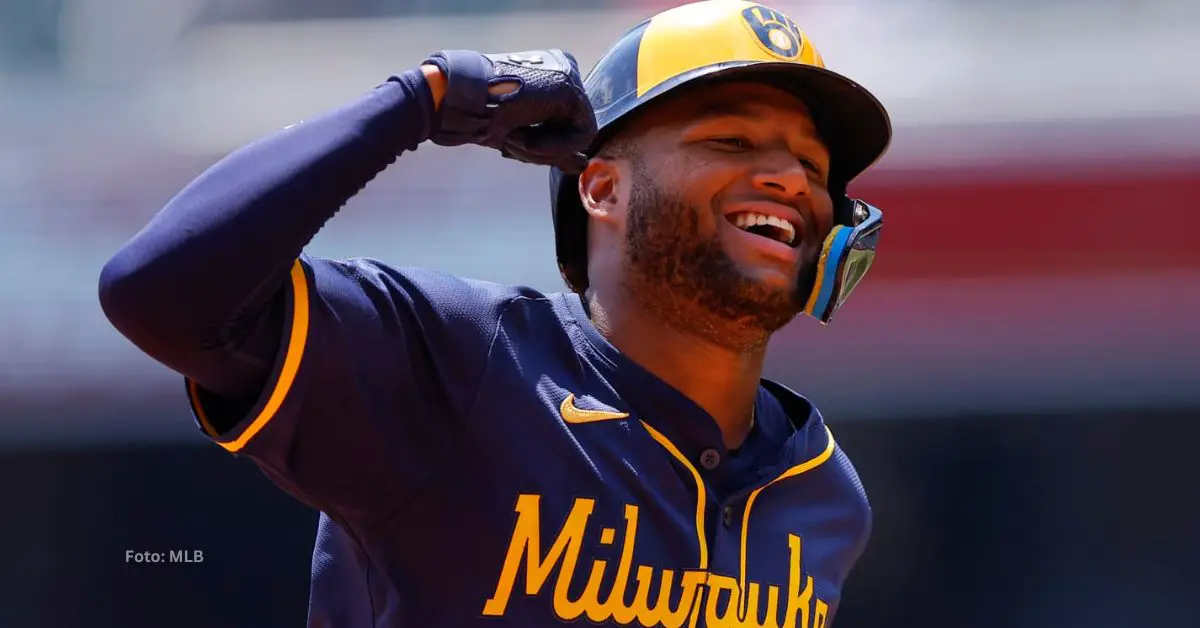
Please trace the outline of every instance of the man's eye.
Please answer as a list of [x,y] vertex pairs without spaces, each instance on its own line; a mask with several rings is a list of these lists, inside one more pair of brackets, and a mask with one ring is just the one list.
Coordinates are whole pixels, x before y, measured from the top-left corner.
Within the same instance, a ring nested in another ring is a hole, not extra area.
[[748,149],[752,147],[749,141],[742,138],[734,137],[721,137],[719,138],[713,138],[711,141],[730,148],[741,149]]
[[803,166],[811,172],[819,176],[823,175],[823,171],[821,169],[817,164],[812,161],[805,159],[801,158],[799,161]]

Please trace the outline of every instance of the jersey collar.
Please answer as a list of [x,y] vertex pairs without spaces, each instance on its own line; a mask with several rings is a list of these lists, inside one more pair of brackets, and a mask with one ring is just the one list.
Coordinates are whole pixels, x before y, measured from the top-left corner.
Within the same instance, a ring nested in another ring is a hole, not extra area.
[[[665,435],[696,468],[707,475],[721,473],[730,456],[714,419],[701,407],[675,388],[627,357],[608,341],[594,326],[579,295],[572,293],[558,293],[557,299],[584,342],[575,344],[588,351],[591,362],[614,387],[629,407],[621,408]],[[768,429],[787,439],[793,433],[807,430],[822,422],[819,414],[808,400],[783,385],[764,378],[756,402],[756,410],[760,424],[755,429]],[[771,405],[769,396],[763,394],[764,388],[778,403]]]

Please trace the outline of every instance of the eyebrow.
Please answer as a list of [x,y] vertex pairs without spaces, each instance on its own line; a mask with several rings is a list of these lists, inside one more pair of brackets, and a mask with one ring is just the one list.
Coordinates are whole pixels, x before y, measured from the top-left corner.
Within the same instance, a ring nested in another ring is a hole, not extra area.
[[695,110],[694,116],[697,120],[717,117],[738,116],[754,117],[755,112],[752,106],[744,102],[719,101],[706,103]]
[[[703,104],[694,110],[691,123],[697,123],[720,117],[744,117],[755,118],[757,113],[756,108],[750,103],[743,101],[717,101]],[[822,139],[814,123],[810,122],[809,126],[800,129],[806,139],[822,142]]]

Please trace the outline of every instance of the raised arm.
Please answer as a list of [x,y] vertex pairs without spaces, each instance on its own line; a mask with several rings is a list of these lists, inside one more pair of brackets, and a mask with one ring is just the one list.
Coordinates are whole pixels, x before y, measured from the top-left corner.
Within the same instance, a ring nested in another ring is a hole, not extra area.
[[[148,355],[184,377],[195,418],[206,434],[230,451],[249,454],[289,491],[326,511],[376,512],[378,504],[395,504],[422,479],[468,412],[472,389],[483,375],[491,338],[512,290],[421,269],[400,269],[369,260],[333,261],[304,254],[307,243],[342,206],[399,156],[428,140],[444,146],[475,144],[496,149],[504,156],[526,162],[580,169],[587,161],[580,153],[595,135],[595,121],[573,58],[559,50],[496,56],[452,49],[435,53],[420,66],[397,75],[345,106],[281,130],[227,155],[186,187],[108,261],[100,274],[100,304],[115,328]],[[361,476],[380,479],[363,486]]]
[[286,281],[293,262],[315,234],[350,199],[403,152],[413,150],[431,134],[437,101],[422,69],[402,73],[342,108],[280,130],[223,158],[185,188],[105,265],[100,278],[100,302],[113,325],[144,352],[176,371],[189,375],[213,393],[234,398],[256,395],[270,369],[280,338],[282,312],[272,305]]

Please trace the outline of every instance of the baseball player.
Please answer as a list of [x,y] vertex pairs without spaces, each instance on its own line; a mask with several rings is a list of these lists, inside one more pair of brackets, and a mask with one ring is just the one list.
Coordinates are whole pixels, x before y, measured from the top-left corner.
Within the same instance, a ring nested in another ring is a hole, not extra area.
[[[768,7],[738,0],[711,0],[665,10],[624,34],[583,81],[571,55],[554,49],[488,55],[466,50],[440,50],[339,109],[278,131],[227,156],[185,188],[107,263],[100,277],[100,300],[112,324],[145,353],[183,376],[194,419],[208,439],[254,462],[280,488],[320,512],[312,569],[309,623],[321,627],[547,626],[582,620],[616,626],[762,626],[820,628],[831,625],[845,580],[870,535],[870,508],[856,472],[807,398],[762,375],[768,338],[800,313],[826,324],[872,263],[881,212],[846,195],[847,184],[884,154],[892,132],[886,111],[863,87],[825,68],[815,46],[789,17]],[[548,168],[557,260],[569,291],[549,293],[367,259],[322,260],[303,249],[345,203],[401,155],[428,141],[445,146],[472,144],[493,148],[505,157]]]

